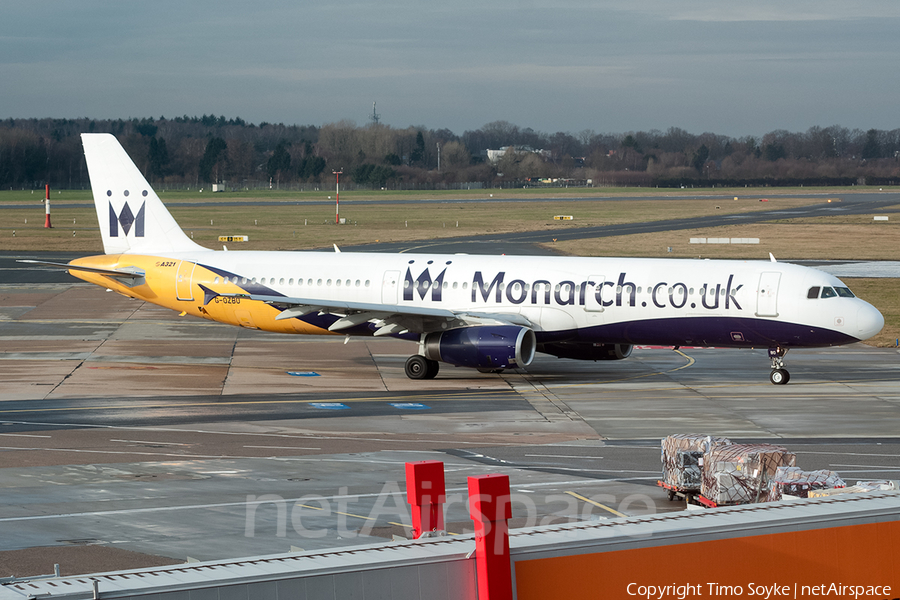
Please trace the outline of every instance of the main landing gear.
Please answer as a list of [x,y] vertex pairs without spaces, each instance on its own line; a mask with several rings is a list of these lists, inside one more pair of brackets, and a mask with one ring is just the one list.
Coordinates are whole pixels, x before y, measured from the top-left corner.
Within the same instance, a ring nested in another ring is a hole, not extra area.
[[790,374],[784,367],[784,357],[789,349],[778,347],[768,349],[768,354],[771,361],[772,370],[770,374],[770,380],[772,384],[781,385],[787,384],[790,379]]
[[438,374],[439,368],[439,362],[437,361],[428,359],[421,355],[413,355],[408,358],[405,365],[405,373],[407,377],[414,380],[433,379]]

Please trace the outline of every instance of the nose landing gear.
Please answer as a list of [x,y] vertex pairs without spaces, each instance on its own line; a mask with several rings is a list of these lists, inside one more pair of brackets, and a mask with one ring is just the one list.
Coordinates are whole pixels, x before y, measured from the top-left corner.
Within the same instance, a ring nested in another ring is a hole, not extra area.
[[768,349],[768,354],[771,361],[772,370],[770,374],[770,380],[772,384],[781,385],[787,384],[790,379],[790,373],[784,367],[784,357],[789,349],[778,347]]

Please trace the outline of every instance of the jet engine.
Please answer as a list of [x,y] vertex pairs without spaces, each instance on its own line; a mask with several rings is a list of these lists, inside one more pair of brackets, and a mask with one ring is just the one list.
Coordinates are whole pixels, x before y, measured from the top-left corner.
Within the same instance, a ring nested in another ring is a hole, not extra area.
[[561,358],[584,360],[621,360],[630,356],[633,346],[629,344],[601,344],[589,343],[562,342],[558,343],[549,343],[541,344],[538,350]]
[[529,365],[534,357],[537,345],[535,333],[529,328],[511,325],[493,326],[484,325],[459,328],[428,334],[425,339],[425,355],[427,359],[445,362],[450,364],[485,370],[497,370]]

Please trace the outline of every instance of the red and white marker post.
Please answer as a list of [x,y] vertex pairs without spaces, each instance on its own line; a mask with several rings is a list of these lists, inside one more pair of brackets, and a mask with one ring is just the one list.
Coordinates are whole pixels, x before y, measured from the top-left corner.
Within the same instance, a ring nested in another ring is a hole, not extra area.
[[335,225],[339,224],[339,175],[342,174],[342,171],[332,171],[336,176],[336,214]]
[[49,184],[45,184],[45,223],[44,228],[52,228],[50,214],[50,193]]

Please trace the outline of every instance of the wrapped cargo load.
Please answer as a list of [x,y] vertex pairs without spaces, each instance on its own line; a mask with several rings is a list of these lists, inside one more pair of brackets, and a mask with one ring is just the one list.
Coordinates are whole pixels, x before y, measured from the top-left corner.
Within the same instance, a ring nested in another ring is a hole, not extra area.
[[777,501],[782,499],[784,494],[804,498],[809,497],[811,491],[829,489],[844,488],[846,484],[836,472],[828,470],[805,471],[797,467],[778,467],[774,475],[769,481],[767,501]]
[[882,480],[876,481],[858,481],[855,485],[846,487],[830,489],[810,490],[808,498],[818,498],[827,497],[839,494],[865,493],[874,491],[897,490],[900,486],[896,481]]
[[674,434],[661,439],[661,459],[663,467],[662,479],[665,483],[681,491],[699,491],[701,486],[701,461],[703,454],[712,448],[721,445],[728,445],[732,442],[726,438],[695,434]]
[[763,502],[768,496],[769,482],[775,475],[778,467],[795,466],[795,455],[782,447],[769,444],[734,444],[712,447],[703,457],[701,496],[717,505],[724,505]]

